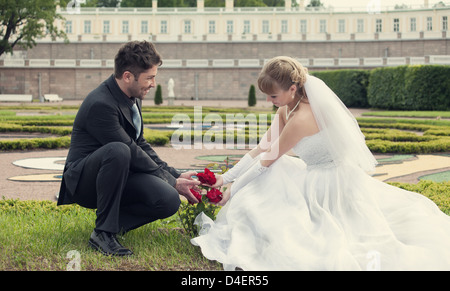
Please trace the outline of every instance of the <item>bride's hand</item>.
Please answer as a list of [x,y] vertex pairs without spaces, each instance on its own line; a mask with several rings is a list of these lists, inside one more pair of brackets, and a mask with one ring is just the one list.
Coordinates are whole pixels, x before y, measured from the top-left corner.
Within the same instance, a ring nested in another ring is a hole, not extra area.
[[216,179],[216,183],[213,185],[210,186],[213,188],[218,188],[222,186],[223,186],[223,179],[221,175],[215,175]]
[[221,201],[217,203],[217,205],[222,206],[224,206],[230,198],[231,192],[231,187],[228,187],[226,191],[223,194],[222,199]]

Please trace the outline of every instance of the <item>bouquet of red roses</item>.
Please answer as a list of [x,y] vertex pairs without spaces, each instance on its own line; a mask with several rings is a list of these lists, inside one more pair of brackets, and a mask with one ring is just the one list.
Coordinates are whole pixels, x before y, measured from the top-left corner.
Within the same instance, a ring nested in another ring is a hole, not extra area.
[[183,228],[193,237],[198,235],[198,230],[194,223],[196,217],[203,212],[209,217],[214,220],[216,211],[221,207],[215,204],[221,201],[223,195],[221,191],[208,185],[213,185],[217,182],[214,173],[205,167],[204,172],[197,174],[197,178],[203,184],[199,186],[200,192],[190,188],[191,193],[196,197],[199,202],[197,203],[183,203],[178,212]]
[[[217,203],[221,201],[222,199],[223,194],[222,193],[219,189],[210,187],[204,185],[213,185],[216,183],[216,179],[214,173],[212,172],[207,168],[205,168],[203,173],[198,173],[197,176],[199,180],[203,185],[200,187],[207,190],[206,195],[205,195],[211,203]],[[190,189],[191,193],[199,200],[199,203],[202,202],[203,195],[199,192],[192,189]]]

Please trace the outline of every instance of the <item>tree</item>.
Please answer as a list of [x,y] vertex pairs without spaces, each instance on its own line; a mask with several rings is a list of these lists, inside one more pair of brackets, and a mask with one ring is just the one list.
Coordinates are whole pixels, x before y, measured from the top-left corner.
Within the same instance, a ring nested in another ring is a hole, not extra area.
[[248,99],[248,106],[251,107],[256,105],[256,101],[255,86],[253,85],[251,85],[249,90]]
[[68,6],[69,5],[75,5],[77,1],[80,7],[118,7],[120,3],[120,0],[87,0],[81,1],[83,0],[59,0],[60,6],[63,8]]
[[323,2],[322,4],[320,0],[312,0],[309,2],[311,3],[306,6],[309,7],[323,7]]
[[155,105],[159,105],[163,103],[162,95],[162,91],[161,84],[160,86],[158,83],[157,88],[155,92],[154,101]]
[[49,35],[54,39],[59,38],[63,38],[67,43],[68,39],[64,31],[59,29],[56,25],[56,20],[63,20],[62,16],[56,13],[56,7],[57,3],[53,0],[36,0],[32,1],[26,0],[0,0],[0,56],[4,53],[12,53],[13,49],[16,45],[20,46],[26,49],[31,48],[36,45],[35,39]]

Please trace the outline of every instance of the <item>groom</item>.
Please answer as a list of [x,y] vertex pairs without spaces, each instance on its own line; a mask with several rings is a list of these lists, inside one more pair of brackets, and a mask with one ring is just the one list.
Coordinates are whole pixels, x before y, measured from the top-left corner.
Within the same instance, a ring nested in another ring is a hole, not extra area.
[[155,78],[159,67],[162,63],[161,57],[152,43],[132,41],[122,46],[115,57],[114,74],[107,79],[87,96],[80,107],[74,122],[70,147],[66,162],[57,205],[76,203],[87,208],[97,208],[95,228],[90,237],[89,244],[95,249],[106,255],[126,256],[133,254],[116,240],[116,233],[126,232],[156,220],[171,216],[178,210],[180,203],[179,193],[195,204],[197,200],[191,193],[189,188],[196,188],[200,182],[191,178],[195,172],[180,173],[158,157],[156,153],[144,138],[141,111],[142,101],[151,88],[155,87]]

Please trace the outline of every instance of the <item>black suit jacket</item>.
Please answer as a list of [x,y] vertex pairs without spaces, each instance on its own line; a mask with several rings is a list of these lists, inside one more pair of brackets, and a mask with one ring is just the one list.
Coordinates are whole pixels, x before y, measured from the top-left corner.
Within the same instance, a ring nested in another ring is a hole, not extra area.
[[[80,107],[74,122],[70,147],[65,166],[57,205],[74,203],[72,198],[75,192],[87,157],[97,149],[111,142],[121,142],[129,146],[131,153],[130,171],[148,173],[159,177],[174,186],[180,174],[177,170],[169,166],[163,161],[159,157],[142,135],[143,129],[142,125],[140,137],[136,138],[136,130],[132,121],[131,111],[128,98],[121,90],[112,75],[87,96]],[[140,112],[141,100],[136,100]]]

